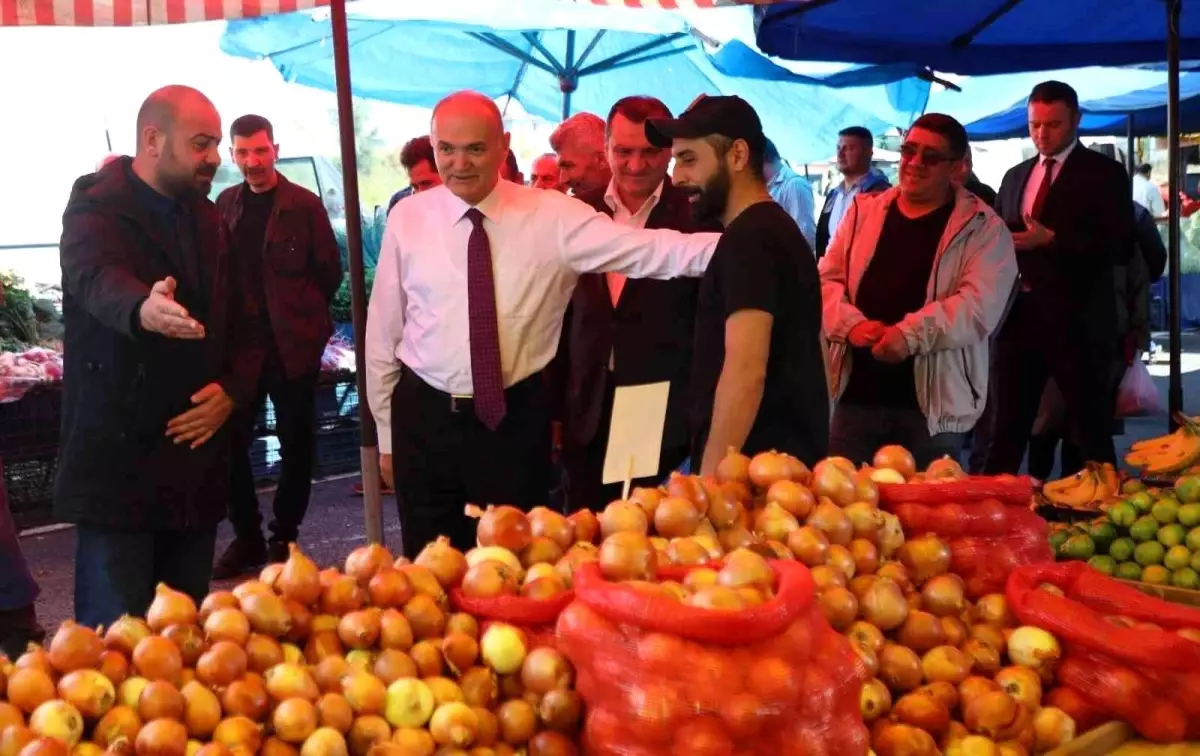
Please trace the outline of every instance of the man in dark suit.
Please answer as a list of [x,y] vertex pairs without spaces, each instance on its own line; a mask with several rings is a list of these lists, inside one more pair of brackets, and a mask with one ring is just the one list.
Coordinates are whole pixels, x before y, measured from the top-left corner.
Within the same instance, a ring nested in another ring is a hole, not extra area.
[[[315,402],[322,355],[333,329],[329,306],[342,280],[340,254],[325,207],[317,195],[290,181],[275,168],[279,150],[270,121],[252,113],[236,119],[230,127],[231,155],[246,180],[223,191],[216,201],[233,257],[248,268],[248,284],[260,312],[264,313],[263,345],[264,363],[256,400],[235,415],[234,453],[229,496],[229,517],[236,535],[214,567],[214,579],[236,577],[269,562],[286,561],[289,543],[298,540],[300,527],[309,504],[317,430]],[[282,466],[274,499],[269,543],[264,539],[250,456],[256,417],[267,396],[271,397]]]
[[1066,403],[1067,432],[1076,440],[1086,461],[1116,461],[1111,433],[1115,398],[1109,378],[1116,348],[1117,326],[1114,267],[1128,264],[1134,248],[1133,212],[1126,174],[1117,162],[1079,144],[1077,134],[1080,115],[1076,91],[1062,82],[1048,81],[1035,86],[1028,101],[1029,131],[1040,155],[1011,169],[1003,179],[995,208],[1012,230],[1021,275],[1015,300],[996,342],[995,415],[983,468],[986,473],[1016,472],[1021,464],[1045,385],[1051,377],[1056,380]]
[[[561,391],[564,443],[563,458],[568,480],[567,504],[571,509],[600,508],[621,495],[621,484],[601,485],[615,387],[670,381],[671,385],[657,476],[633,481],[635,485],[655,485],[687,458],[689,450],[686,391],[690,371],[698,279],[651,280],[631,279],[611,273],[580,275],[564,325],[556,369],[565,372],[565,386]],[[633,96],[618,101],[607,116],[604,147],[613,178],[603,191],[580,197],[596,209],[627,225],[688,231],[695,229],[687,199],[667,178],[670,150],[654,147],[646,140],[644,125],[648,119],[672,117],[664,103],[651,97]]]
[[137,152],[75,182],[64,216],[61,245],[65,355],[60,453],[54,496],[55,514],[77,525],[74,619],[87,626],[107,625],[123,614],[144,614],[160,581],[201,600],[208,591],[217,525],[225,516],[231,454],[226,421],[236,405],[246,405],[254,394],[261,364],[258,315],[222,239],[217,207],[206,198],[220,160],[221,123],[215,108],[201,92],[173,85],[152,93],[139,110]]

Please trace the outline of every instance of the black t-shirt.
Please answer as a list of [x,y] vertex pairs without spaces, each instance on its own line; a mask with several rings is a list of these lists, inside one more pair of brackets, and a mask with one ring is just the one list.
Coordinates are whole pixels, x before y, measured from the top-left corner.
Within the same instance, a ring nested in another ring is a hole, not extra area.
[[[953,202],[917,218],[907,218],[894,201],[889,210],[873,256],[862,278],[853,303],[867,318],[891,326],[925,305],[928,285],[938,248],[953,209]],[[868,347],[853,350],[850,377],[841,401],[849,404],[909,408],[918,407],[914,376],[914,357],[892,365],[876,360]]]
[[811,466],[827,454],[829,409],[820,334],[821,301],[819,279],[813,252],[793,219],[775,202],[765,201],[747,208],[725,229],[699,287],[692,390],[693,464],[699,465],[710,430],[716,389],[725,359],[725,328],[728,317],[741,310],[760,310],[772,314],[773,321],[765,387],[759,410],[742,452],[750,454],[772,449],[793,454]]
[[[267,230],[277,191],[277,187],[261,193],[254,193],[248,185],[243,187],[242,196],[243,204],[242,215],[233,234],[234,252],[248,261],[247,271],[250,278],[249,285],[254,294],[258,310],[269,323],[263,268],[264,250]],[[268,362],[275,357],[275,349],[268,348],[266,351]],[[272,329],[268,326],[264,331],[264,337],[269,339],[273,337]]]

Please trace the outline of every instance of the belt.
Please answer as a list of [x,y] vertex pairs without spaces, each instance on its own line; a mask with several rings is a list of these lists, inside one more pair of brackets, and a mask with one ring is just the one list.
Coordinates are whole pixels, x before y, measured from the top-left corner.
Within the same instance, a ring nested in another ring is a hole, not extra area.
[[[420,391],[448,404],[449,411],[453,414],[474,414],[474,397],[470,395],[448,393],[432,386],[410,369],[403,368],[400,381],[412,381]],[[514,391],[526,390],[531,387],[536,386],[538,381],[542,381],[542,374],[538,372],[506,388],[505,396],[511,398]]]

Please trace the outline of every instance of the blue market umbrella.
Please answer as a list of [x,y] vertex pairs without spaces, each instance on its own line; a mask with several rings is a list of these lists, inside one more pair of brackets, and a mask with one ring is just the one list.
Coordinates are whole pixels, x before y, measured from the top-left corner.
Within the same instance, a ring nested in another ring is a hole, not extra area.
[[[795,74],[775,64],[740,42],[732,42],[710,55],[681,17],[663,16],[658,30],[626,31],[587,27],[597,22],[591,17],[578,28],[549,27],[510,13],[530,4],[521,2],[496,12],[500,27],[442,21],[378,19],[353,16],[348,20],[354,95],[429,108],[451,91],[470,88],[494,98],[513,97],[530,113],[552,121],[577,110],[604,114],[617,99],[633,93],[657,96],[678,113],[699,94],[740,94],[756,107],[767,131],[787,158],[801,162],[825,158],[836,142],[837,130],[854,124],[880,131],[895,126],[904,127],[923,111],[930,87],[929,81],[902,74],[916,69],[855,69],[837,74],[837,83],[874,82],[874,86],[831,88],[820,78]],[[328,22],[306,13],[230,22],[221,41],[222,50],[236,56],[270,60],[287,80],[331,91],[335,86]],[[548,19],[557,25],[569,22],[570,14]],[[568,12],[580,7],[555,1],[555,5]],[[511,28],[522,21],[531,24],[528,28]]]

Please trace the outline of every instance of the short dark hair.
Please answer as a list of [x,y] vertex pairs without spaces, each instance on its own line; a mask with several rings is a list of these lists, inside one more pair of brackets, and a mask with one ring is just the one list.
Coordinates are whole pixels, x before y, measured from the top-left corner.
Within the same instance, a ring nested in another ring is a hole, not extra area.
[[514,178],[521,173],[518,161],[513,151],[509,149],[506,159],[506,167],[510,173]]
[[400,163],[407,172],[411,172],[420,162],[427,162],[436,169],[436,163],[431,141],[429,135],[422,135],[407,142],[402,148],[400,154]]
[[782,162],[781,156],[776,146],[771,139],[767,138],[765,142],[763,154],[764,163],[772,165],[778,164]]
[[958,160],[964,157],[969,147],[968,136],[962,124],[951,116],[940,113],[926,113],[918,118],[911,124],[910,129],[920,128],[941,135],[947,142],[953,159]]
[[240,137],[247,138],[261,132],[265,131],[270,142],[274,143],[273,127],[270,121],[264,117],[253,114],[246,114],[233,121],[230,127],[230,138]]
[[607,116],[605,124],[605,138],[610,138],[612,125],[616,115],[620,114],[634,124],[643,124],[650,119],[672,119],[673,115],[670,109],[660,100],[651,96],[636,95],[623,98],[614,103]]
[[873,143],[874,138],[870,130],[862,126],[850,126],[839,131],[838,136],[854,137],[869,143]]
[[[748,140],[743,140],[747,143],[748,153],[748,169],[754,177],[760,180],[765,179],[764,164],[764,153]],[[721,134],[713,134],[704,138],[714,149],[718,160],[722,160],[732,147],[736,140]]]
[[1063,102],[1073,111],[1079,111],[1079,101],[1077,93],[1071,86],[1063,82],[1052,80],[1038,83],[1033,89],[1029,97],[1030,102],[1050,103]]
[[1147,163],[1143,163],[1137,167],[1137,173],[1141,174],[1148,177],[1152,174],[1152,168],[1151,164]]

